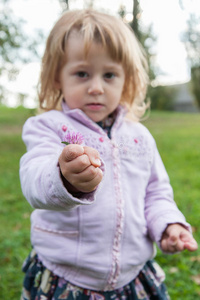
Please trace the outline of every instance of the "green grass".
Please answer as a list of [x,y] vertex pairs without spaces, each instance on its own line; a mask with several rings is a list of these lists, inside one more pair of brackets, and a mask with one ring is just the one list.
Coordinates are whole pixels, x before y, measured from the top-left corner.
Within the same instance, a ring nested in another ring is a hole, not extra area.
[[21,139],[21,133],[22,125],[25,121],[34,112],[23,108],[12,109],[0,106],[0,196],[1,194],[0,203],[0,299],[4,300],[13,299],[19,299],[20,292],[22,284],[23,276],[21,270],[21,266],[30,248],[30,242],[29,233],[30,223],[29,219],[31,211],[31,207],[25,200],[22,195],[20,188],[19,175],[19,159],[25,151],[25,147]]
[[[30,249],[30,222],[29,218],[32,210],[30,206],[24,198],[21,192],[19,180],[19,159],[25,151],[25,147],[21,139],[21,131],[24,121],[30,116],[34,114],[34,111],[22,108],[13,109],[0,106],[0,205],[0,299],[4,300],[19,299],[23,278],[23,274],[21,271],[21,266]],[[200,241],[199,225],[200,207],[200,170],[199,172],[200,160],[199,148],[200,142],[200,114],[187,114],[160,112],[152,112],[148,120],[144,121],[144,125],[148,127],[155,138],[157,145],[166,168],[170,177],[174,192],[176,203],[187,219],[193,226],[195,238]],[[186,251],[175,255],[164,255],[158,250],[157,260],[166,272],[166,283],[172,300],[192,300],[200,298],[200,286],[195,281],[200,275],[200,249],[192,254]]]
[[[171,183],[174,190],[174,195],[176,203],[185,216],[188,222],[192,225],[195,237],[199,245],[200,237],[199,227],[200,213],[200,173],[199,169],[200,163],[200,153],[199,148],[200,142],[199,138],[200,126],[200,114],[192,114],[157,112],[152,112],[149,119],[143,123],[149,128],[155,139],[162,158],[170,178]],[[174,255],[165,255],[158,251],[157,260],[166,272],[166,283],[172,300],[192,300],[200,298],[200,285],[194,282],[200,277],[200,250],[192,253],[187,251]]]

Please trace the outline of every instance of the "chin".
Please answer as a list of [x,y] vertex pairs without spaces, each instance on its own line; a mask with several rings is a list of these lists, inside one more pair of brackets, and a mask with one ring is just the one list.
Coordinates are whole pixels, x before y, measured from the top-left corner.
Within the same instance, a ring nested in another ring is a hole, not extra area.
[[95,115],[91,116],[88,116],[92,121],[96,123],[104,120],[106,118],[104,117],[93,116]]

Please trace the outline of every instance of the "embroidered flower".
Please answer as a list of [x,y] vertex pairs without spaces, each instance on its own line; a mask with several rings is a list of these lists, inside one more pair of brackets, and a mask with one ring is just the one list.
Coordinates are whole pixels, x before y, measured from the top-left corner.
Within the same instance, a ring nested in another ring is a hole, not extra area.
[[67,127],[68,126],[64,125],[63,124],[62,129],[65,133],[67,131]]
[[77,132],[78,133],[74,132],[71,132],[73,133],[68,132],[67,135],[64,136],[64,140],[61,142],[64,143],[66,145],[72,144],[76,144],[81,145],[83,143],[84,139],[84,138],[81,133]]
[[99,140],[100,142],[104,142],[104,138],[102,137],[100,137]]

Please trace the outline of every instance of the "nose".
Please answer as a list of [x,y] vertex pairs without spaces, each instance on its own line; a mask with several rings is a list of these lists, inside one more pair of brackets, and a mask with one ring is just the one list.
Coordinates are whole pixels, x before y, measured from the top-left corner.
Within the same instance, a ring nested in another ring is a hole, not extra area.
[[98,77],[95,77],[91,79],[89,88],[88,89],[88,94],[91,95],[100,95],[104,93],[103,84],[102,79]]

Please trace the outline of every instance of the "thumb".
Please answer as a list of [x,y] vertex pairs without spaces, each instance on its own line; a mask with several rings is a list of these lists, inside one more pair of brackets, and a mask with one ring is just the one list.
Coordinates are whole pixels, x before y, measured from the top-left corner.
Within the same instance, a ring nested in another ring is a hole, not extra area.
[[69,162],[76,158],[77,157],[82,155],[83,153],[84,155],[84,149],[81,145],[75,144],[69,144],[71,145],[67,145],[63,150],[64,160],[68,162]]

